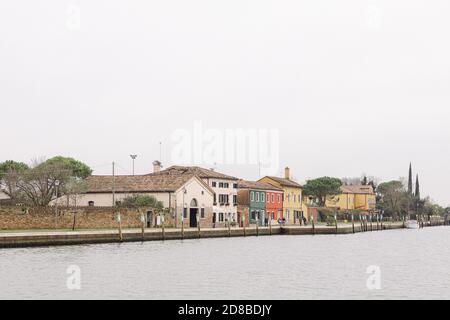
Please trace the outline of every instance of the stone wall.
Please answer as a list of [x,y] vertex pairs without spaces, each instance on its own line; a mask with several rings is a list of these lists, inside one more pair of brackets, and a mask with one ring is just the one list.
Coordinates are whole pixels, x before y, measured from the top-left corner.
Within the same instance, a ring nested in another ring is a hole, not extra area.
[[[116,216],[113,212],[112,208],[87,207],[74,209],[75,208],[60,208],[57,215],[54,208],[50,207],[38,208],[24,208],[13,206],[0,206],[0,230],[46,229],[72,229],[75,222],[75,229],[113,229],[118,227]],[[124,209],[120,208],[122,228],[141,228],[140,214],[137,209]]]

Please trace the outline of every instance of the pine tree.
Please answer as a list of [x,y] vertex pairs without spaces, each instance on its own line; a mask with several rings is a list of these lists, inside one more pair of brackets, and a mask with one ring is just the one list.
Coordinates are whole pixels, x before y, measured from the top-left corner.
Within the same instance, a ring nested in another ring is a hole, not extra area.
[[417,174],[416,178],[416,182],[415,195],[416,199],[420,200],[420,188],[419,179],[419,175]]
[[411,196],[413,192],[412,172],[412,164],[410,163],[409,171],[408,188],[408,192]]

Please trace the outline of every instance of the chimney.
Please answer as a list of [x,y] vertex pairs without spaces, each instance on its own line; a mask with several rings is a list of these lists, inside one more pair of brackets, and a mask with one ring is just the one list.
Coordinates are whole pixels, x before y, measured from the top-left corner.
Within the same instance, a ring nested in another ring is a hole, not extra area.
[[287,167],[285,169],[285,179],[290,179],[290,169],[291,168]]
[[153,162],[153,173],[157,173],[161,171],[162,165],[160,161],[157,160]]

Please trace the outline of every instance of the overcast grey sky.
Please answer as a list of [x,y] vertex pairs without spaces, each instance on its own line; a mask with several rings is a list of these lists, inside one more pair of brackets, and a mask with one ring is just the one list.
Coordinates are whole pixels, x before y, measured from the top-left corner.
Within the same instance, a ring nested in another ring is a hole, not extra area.
[[[117,161],[119,174],[131,173],[130,153],[137,153],[136,172],[143,173],[151,172],[151,162],[159,157],[159,141],[163,141],[163,163],[170,165],[171,135],[177,129],[192,130],[195,121],[201,121],[204,127],[215,129],[252,128],[277,128],[280,133],[280,166],[289,165],[295,178],[301,181],[318,176],[359,176],[364,172],[384,180],[406,176],[410,160],[420,175],[423,194],[429,194],[442,205],[450,204],[450,149],[449,107],[450,103],[450,2],[446,0],[387,0],[383,1],[347,0],[276,0],[229,0],[225,1],[205,0],[88,0],[5,0],[0,2],[0,100],[1,116],[0,161],[12,159],[28,162],[33,158],[63,155],[75,157],[91,165],[97,174],[110,173],[110,162]],[[219,166],[219,170],[249,179],[257,179],[258,166]]]

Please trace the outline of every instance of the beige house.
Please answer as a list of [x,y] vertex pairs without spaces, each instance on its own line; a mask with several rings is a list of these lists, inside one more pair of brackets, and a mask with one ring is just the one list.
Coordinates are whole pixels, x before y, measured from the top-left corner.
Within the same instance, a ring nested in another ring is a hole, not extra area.
[[371,185],[346,185],[341,187],[341,192],[339,195],[328,197],[326,203],[326,207],[333,208],[343,211],[349,211],[353,210],[368,211],[376,209],[376,195]]

